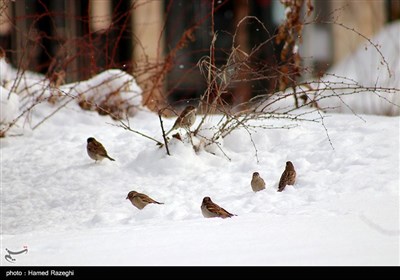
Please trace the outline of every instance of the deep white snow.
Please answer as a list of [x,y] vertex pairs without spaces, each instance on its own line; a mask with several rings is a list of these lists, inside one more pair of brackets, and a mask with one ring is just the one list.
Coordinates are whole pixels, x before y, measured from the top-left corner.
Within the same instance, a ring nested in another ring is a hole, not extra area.
[[[399,265],[400,228],[399,177],[399,136],[400,116],[389,117],[385,116],[322,113],[329,138],[322,123],[308,122],[292,122],[293,129],[252,129],[252,141],[245,129],[237,130],[219,142],[226,156],[215,146],[209,148],[215,155],[203,150],[196,154],[189,144],[174,140],[170,143],[171,157],[152,141],[116,126],[119,122],[91,111],[83,111],[74,101],[68,104],[34,130],[29,129],[56,111],[59,105],[44,103],[35,107],[28,119],[22,118],[6,137],[0,139],[1,189],[1,265],[264,265]],[[2,121],[12,121],[25,105],[20,103],[21,92],[8,99],[13,77],[9,72],[0,74],[4,87],[0,88]],[[143,108],[129,119],[132,128],[162,141],[158,115]],[[238,216],[227,219],[207,219],[202,216],[200,206],[204,196],[210,196],[213,201]],[[92,136],[101,142],[116,161],[93,162],[86,153],[86,139]],[[165,204],[148,206],[141,211],[133,207],[125,197],[130,190],[142,192]],[[298,174],[296,185],[287,187],[282,193],[277,192],[278,182],[288,160],[292,161]],[[128,97],[138,96],[140,90],[129,77],[123,76],[106,83],[106,87],[122,89]],[[64,90],[89,89],[88,85],[116,73],[112,70],[84,82],[64,86]],[[254,194],[250,186],[251,174],[257,170],[266,183],[266,189]],[[27,254],[14,255],[14,264],[5,260],[6,249],[16,252],[28,247]],[[254,120],[253,125],[286,125],[287,121],[271,119],[263,122]],[[212,129],[219,119],[219,115],[207,120],[205,127]],[[27,82],[32,81],[33,86],[42,79],[28,73]],[[97,87],[96,98],[111,90]],[[173,125],[175,119],[163,119],[167,129]],[[307,115],[311,119],[321,117],[316,111]],[[120,88],[127,80],[130,84],[128,88]],[[0,59],[0,70],[7,66]],[[201,134],[211,134],[208,129]]]
[[[399,117],[363,116],[365,122],[352,115],[330,115],[325,120],[334,149],[330,146],[321,123],[298,123],[298,127],[288,130],[257,130],[252,135],[258,150],[259,165],[248,134],[243,130],[236,131],[224,140],[223,147],[231,161],[222,155],[215,156],[204,151],[196,154],[189,145],[177,141],[170,145],[172,156],[168,156],[151,141],[112,125],[113,121],[109,117],[82,110],[72,103],[35,130],[20,137],[1,138],[1,197],[2,253],[7,248],[13,252],[28,246],[28,253],[16,256],[16,264],[21,265],[399,265]],[[143,110],[131,119],[133,128],[161,140],[158,115]],[[204,196],[209,196],[218,204],[239,216],[229,219],[206,219],[201,215],[200,204]],[[116,160],[94,163],[86,153],[86,138],[95,136]],[[287,160],[293,161],[298,174],[298,180],[294,187],[289,186],[281,193],[276,192],[278,182]],[[143,192],[166,205],[149,205],[141,211],[133,207],[125,198],[130,189]],[[264,191],[253,193],[250,186],[251,173],[258,170],[268,186]],[[35,111],[33,119],[42,117],[52,110],[51,105],[43,104]],[[166,119],[164,125],[171,127],[174,119]]]

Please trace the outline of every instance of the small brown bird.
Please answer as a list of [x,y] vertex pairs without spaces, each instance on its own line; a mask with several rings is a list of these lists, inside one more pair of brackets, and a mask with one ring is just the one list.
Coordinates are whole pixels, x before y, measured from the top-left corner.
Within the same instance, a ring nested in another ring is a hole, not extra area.
[[184,128],[189,130],[191,126],[195,123],[196,117],[196,113],[197,109],[193,106],[192,105],[188,105],[181,113],[176,120],[173,126],[166,134],[168,134],[172,131],[179,128]]
[[116,161],[114,159],[109,156],[108,155],[106,150],[103,145],[94,138],[92,137],[91,137],[87,139],[87,152],[90,158],[91,158],[97,162],[97,161],[101,161],[105,158],[107,158],[112,161]]
[[211,201],[210,197],[204,197],[202,203],[201,207],[202,213],[205,218],[211,218],[215,217],[226,218],[234,216],[237,216],[234,214],[232,214],[227,211]]
[[296,172],[293,165],[291,161],[287,161],[286,163],[286,167],[280,179],[278,191],[279,192],[283,191],[287,184],[288,185],[294,185],[296,178]]
[[142,209],[149,204],[153,203],[154,204],[163,204],[165,203],[161,203],[154,200],[148,196],[144,194],[136,192],[137,191],[130,191],[127,196],[126,199],[129,199],[134,206],[141,210]]
[[265,189],[265,183],[263,179],[260,176],[258,172],[254,172],[252,177],[251,184],[252,190],[255,192],[260,191],[264,189]]

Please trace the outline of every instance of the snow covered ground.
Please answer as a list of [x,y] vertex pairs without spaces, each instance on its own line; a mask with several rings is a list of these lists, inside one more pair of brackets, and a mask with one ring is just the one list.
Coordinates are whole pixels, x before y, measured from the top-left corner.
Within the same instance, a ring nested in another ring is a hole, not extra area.
[[[84,111],[72,101],[34,130],[29,129],[57,110],[60,106],[43,103],[35,107],[28,119],[22,118],[7,136],[0,139],[1,189],[1,265],[242,265],[400,265],[399,134],[400,119],[398,94],[392,95],[391,104],[369,91],[366,95],[348,96],[345,100],[359,115],[326,112],[324,120],[333,148],[322,125],[314,122],[297,122],[296,128],[267,130],[255,129],[252,134],[259,161],[248,133],[244,129],[235,131],[220,143],[230,160],[219,152],[215,155],[202,151],[196,154],[190,145],[175,140],[170,146],[172,155],[168,156],[154,142],[115,126],[118,122],[92,111]],[[383,42],[398,36],[399,23],[386,29],[390,36],[379,35],[372,41],[379,43],[392,71],[392,78],[384,76],[385,66],[375,68],[380,58],[369,51],[358,51],[352,58],[369,61],[374,67],[364,67],[377,75],[353,76],[360,72],[352,66],[341,65],[330,71],[356,80],[359,84],[399,88],[398,45]],[[86,94],[87,99],[119,89],[123,99],[134,105],[140,103],[140,90],[126,73],[110,70],[85,82],[62,87],[70,95]],[[0,59],[0,95],[1,123],[6,126],[30,104],[23,85],[21,92],[13,87],[17,72]],[[161,141],[158,115],[143,109],[130,118],[131,127]],[[207,219],[202,216],[200,206],[204,196],[210,196],[212,200],[237,216],[227,219]],[[116,161],[93,162],[86,153],[87,137],[96,137]],[[142,210],[135,209],[125,197],[130,190],[141,192],[165,204],[148,206]],[[297,171],[297,183],[277,193],[278,182],[288,160],[292,161]],[[48,83],[39,75],[30,72],[22,81],[40,96]],[[259,171],[267,186],[262,192],[254,193],[249,185],[254,171]],[[122,75],[111,84],[98,81],[114,73]],[[8,262],[6,249],[16,253],[27,248],[27,253],[13,255],[14,263]],[[266,125],[282,126],[283,121],[270,119]],[[327,99],[328,106],[338,106],[340,112],[346,112],[341,105]],[[173,125],[174,119],[164,119],[166,129]],[[87,83],[98,86],[97,91],[91,91]],[[315,112],[308,117],[320,118]],[[395,115],[390,117],[370,114]],[[216,123],[217,117],[209,122]],[[44,92],[45,97],[52,92]]]
[[[364,121],[354,115],[330,114],[325,120],[334,149],[330,145],[321,124],[304,122],[292,129],[272,130],[258,130],[252,134],[258,150],[259,165],[248,134],[243,130],[236,131],[224,140],[224,150],[232,160],[205,152],[195,153],[190,146],[177,141],[170,147],[172,156],[168,156],[151,141],[112,125],[117,123],[109,117],[81,110],[75,103],[71,103],[32,132],[27,131],[20,137],[1,138],[1,265],[12,265],[4,259],[5,249],[17,252],[27,246],[28,254],[14,255],[14,265],[399,265],[399,117],[363,116]],[[161,140],[158,116],[143,110],[131,119],[131,127]],[[202,216],[200,206],[204,196],[209,196],[218,204],[238,216],[228,219],[207,219]],[[86,139],[91,136],[102,142],[115,161],[93,162],[86,153]],[[298,174],[297,184],[280,193],[275,191],[287,159],[293,162]],[[130,189],[142,192],[165,204],[148,206],[141,211],[133,207],[125,198]],[[251,174],[257,170],[266,181],[267,189],[254,194],[250,186]],[[54,110],[53,105],[41,104],[32,116],[32,122],[39,120]],[[165,119],[165,127],[172,126],[174,119]]]

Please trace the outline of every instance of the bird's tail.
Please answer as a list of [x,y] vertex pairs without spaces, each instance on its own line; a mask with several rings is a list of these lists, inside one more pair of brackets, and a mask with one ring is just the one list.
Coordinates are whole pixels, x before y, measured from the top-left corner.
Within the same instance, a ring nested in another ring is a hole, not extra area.
[[107,155],[107,158],[112,161],[114,161],[116,160]]
[[238,216],[235,214],[231,213],[226,210],[222,208],[222,209],[225,213],[224,212],[225,218],[228,217],[229,217],[229,218],[233,216]]

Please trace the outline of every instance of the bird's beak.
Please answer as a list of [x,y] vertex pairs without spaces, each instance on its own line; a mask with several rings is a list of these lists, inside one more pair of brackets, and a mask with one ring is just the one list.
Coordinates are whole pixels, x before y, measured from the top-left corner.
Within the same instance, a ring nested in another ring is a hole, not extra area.
[[127,195],[126,199],[130,198],[128,197]]

